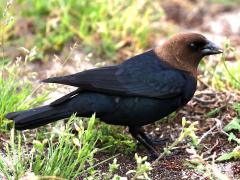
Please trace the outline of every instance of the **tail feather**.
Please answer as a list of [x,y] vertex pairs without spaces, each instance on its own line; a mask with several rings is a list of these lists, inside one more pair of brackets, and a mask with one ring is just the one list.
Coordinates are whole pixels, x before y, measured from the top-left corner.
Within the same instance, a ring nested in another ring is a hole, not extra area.
[[19,130],[30,129],[36,128],[49,123],[71,116],[72,112],[67,110],[67,108],[62,106],[54,107],[47,105],[48,106],[44,106],[33,109],[27,110],[25,111],[13,112],[6,115],[6,118],[13,120],[15,123],[15,128]]
[[19,114],[19,112],[10,112],[12,113],[8,113],[5,117],[8,119],[12,120],[18,116]]
[[72,76],[70,75],[68,76],[63,76],[57,77],[53,77],[42,80],[42,82],[47,83],[57,83],[61,84],[70,85],[72,84],[68,77]]

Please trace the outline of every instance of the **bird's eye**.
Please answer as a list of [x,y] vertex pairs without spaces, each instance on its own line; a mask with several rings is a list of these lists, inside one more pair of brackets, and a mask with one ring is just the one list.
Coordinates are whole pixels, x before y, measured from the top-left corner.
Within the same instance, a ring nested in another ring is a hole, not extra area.
[[189,48],[190,46],[191,50],[195,51],[199,49],[204,46],[205,43],[203,42],[193,42],[189,43]]
[[192,43],[189,44],[189,47],[193,50],[197,50],[197,48],[196,44],[192,42]]

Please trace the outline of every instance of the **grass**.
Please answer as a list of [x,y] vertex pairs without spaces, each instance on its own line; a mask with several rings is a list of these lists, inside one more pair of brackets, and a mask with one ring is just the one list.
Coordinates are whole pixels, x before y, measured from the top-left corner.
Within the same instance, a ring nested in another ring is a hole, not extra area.
[[[33,84],[33,74],[25,71],[27,64],[32,60],[42,56],[46,57],[44,53],[58,51],[70,41],[78,41],[85,53],[93,51],[96,57],[104,56],[116,58],[115,54],[125,48],[129,52],[134,53],[148,47],[154,29],[151,25],[165,16],[158,3],[148,0],[144,1],[136,0],[123,1],[97,0],[90,1],[56,0],[49,1],[31,0],[17,0],[12,4],[5,0],[5,8],[0,7],[1,47],[2,58],[0,64],[0,135],[4,135],[4,141],[0,142],[1,146],[0,161],[0,178],[13,179],[25,178],[32,179],[58,179],[69,178],[74,179],[80,176],[85,176],[91,179],[121,179],[118,173],[121,168],[116,159],[111,163],[105,173],[97,173],[97,166],[104,162],[108,162],[116,156],[98,162],[95,158],[95,154],[106,151],[112,154],[119,153],[129,154],[136,150],[136,145],[131,137],[127,134],[123,133],[125,130],[116,126],[110,126],[95,120],[95,117],[83,119],[72,116],[66,126],[62,123],[55,123],[32,131],[20,132],[15,132],[12,122],[5,119],[5,114],[12,111],[31,108],[40,104],[46,100],[47,94]],[[232,90],[236,91],[240,89],[239,82],[240,78],[239,73],[240,63],[225,62],[227,52],[235,52],[228,41],[225,45],[225,54],[222,56],[222,60],[213,67],[202,66],[208,68],[209,84],[214,88],[220,90]],[[197,145],[201,142],[196,135],[198,130],[195,123],[189,123],[183,120],[183,127],[179,138],[163,150],[160,158],[165,157],[187,137],[191,140],[192,146]],[[13,63],[12,58],[5,56],[5,51],[9,44],[21,42],[30,48],[37,46],[40,52],[36,53],[33,49],[28,52],[24,59],[20,59]],[[133,179],[143,178],[148,179],[148,175],[152,165],[146,162],[146,157],[142,158],[135,154],[136,163],[136,169],[130,169],[126,175],[132,175]],[[31,30],[26,36],[15,36],[14,31],[18,25],[19,19],[13,20],[11,14],[17,17],[30,20]],[[228,125],[232,129],[226,132],[228,138],[239,146],[239,139],[234,132],[239,129],[239,118],[235,117]],[[207,161],[197,154],[197,150],[191,152],[199,161],[197,165],[201,165],[199,170],[204,173],[210,173],[208,177],[215,177],[212,173],[212,168]],[[239,148],[237,147],[223,155],[221,159],[239,159]],[[30,32],[34,34],[29,41],[24,41]],[[239,115],[239,102],[233,106]],[[213,111],[206,116],[213,117],[217,112]],[[78,131],[74,135],[72,132],[72,126]]]
[[[65,178],[71,178],[75,179],[80,173],[88,167],[94,166],[94,160],[93,156],[97,151],[95,144],[98,139],[98,135],[94,125],[95,120],[94,116],[89,119],[87,128],[84,128],[81,120],[73,116],[67,123],[66,127],[62,126],[58,129],[53,129],[53,132],[48,135],[48,139],[41,141],[36,140],[32,141],[34,146],[30,146],[25,142],[29,142],[28,138],[24,137],[24,134],[14,132],[14,129],[11,130],[11,136],[9,142],[5,143],[4,148],[6,153],[6,157],[0,156],[0,171],[9,179],[13,178],[18,179],[27,175],[27,172],[32,173],[37,176],[53,176]],[[70,131],[72,130],[71,125],[77,126],[77,135],[72,134]],[[81,122],[77,124],[75,125],[75,121]],[[89,171],[93,170],[90,167]]]
[[[0,132],[7,131],[8,131],[10,127],[14,124],[10,121],[5,119],[4,117],[6,113],[18,110],[27,109],[27,108],[35,106],[42,103],[43,102],[47,99],[47,92],[38,93],[36,97],[34,91],[36,90],[33,85],[30,81],[22,79],[21,69],[24,69],[25,64],[21,64],[20,62],[17,62],[13,64],[3,65],[0,66],[0,121]],[[35,95],[34,99],[31,97]]]
[[240,64],[238,61],[238,57],[235,56],[236,60],[235,62],[228,62],[226,61],[228,52],[229,53],[231,53],[235,54],[236,50],[233,46],[232,46],[230,41],[226,41],[224,47],[225,45],[223,56],[222,54],[220,65],[216,69],[214,73],[215,74],[214,77],[216,79],[213,79],[212,83],[214,83],[218,84],[220,88],[232,87],[234,89],[240,89],[240,74],[238,73],[240,69]]
[[226,5],[236,5],[236,4],[240,3],[240,0],[210,0],[210,2],[220,3]]
[[240,73],[239,75],[240,66],[239,57],[235,56],[234,55],[235,60],[233,61],[227,61],[227,58],[228,54],[236,54],[236,49],[234,48],[229,40],[226,40],[224,46],[224,52],[223,54],[218,56],[220,60],[219,60],[214,63],[205,63],[208,61],[202,61],[200,68],[204,71],[204,76],[207,77],[211,77],[213,78],[208,78],[208,84],[214,89],[222,91],[231,90],[239,90],[240,88]]
[[6,34],[11,28],[13,24],[12,17],[9,11],[11,7],[11,1],[7,1],[4,8],[0,7],[0,12],[2,12],[0,22],[0,28],[1,46],[0,50],[2,55],[0,66],[0,125],[0,132],[4,132],[8,131],[13,124],[12,122],[4,118],[7,112],[10,112],[27,108],[37,105],[41,103],[46,100],[46,93],[38,93],[38,96],[33,100],[31,97],[35,95],[35,91],[33,85],[27,80],[23,80],[22,76],[24,72],[26,65],[27,61],[31,60],[35,54],[33,51],[29,51],[24,60],[25,61],[21,61],[21,57],[14,63],[10,63],[8,58],[4,58],[5,52],[5,47],[4,47],[6,39]]
[[240,77],[239,73],[240,67],[240,63],[232,62],[224,62],[223,60],[223,62],[219,64],[217,68],[212,71],[214,73],[213,78],[211,83],[212,85],[212,87],[214,87],[217,89],[223,90],[230,89],[240,89]]
[[[63,47],[65,43],[72,40],[80,42],[85,47],[84,52],[94,52],[94,54],[106,56],[111,59],[116,52],[116,51],[126,46],[130,46],[133,53],[147,47],[153,31],[152,23],[160,20],[164,15],[159,3],[148,0],[147,1],[135,0],[124,1],[118,0],[113,1],[109,0],[104,0],[100,1],[96,0],[92,1],[83,0],[79,1],[69,0],[55,0],[51,1],[31,0],[17,0],[14,9],[21,9],[21,11],[17,12],[13,10],[12,14],[29,19],[33,19],[32,27],[34,35],[28,43],[32,41],[29,48],[36,45],[41,52],[58,51]],[[22,37],[12,39],[12,41],[19,41]],[[17,18],[15,22],[19,22]]]
[[125,131],[124,127],[118,126],[110,126],[107,124],[99,122],[99,125],[101,130],[99,136],[100,134],[99,140],[101,143],[101,145],[109,147],[108,150],[109,152],[114,153],[119,153],[119,152],[123,153],[128,154],[132,153],[136,151],[136,145],[129,133],[124,133]]
[[[15,132],[15,130],[11,129],[10,137],[9,141],[5,142],[3,146],[3,150],[0,154],[0,176],[4,177],[7,179],[18,179],[22,178],[31,179],[75,179],[80,177],[97,178],[104,178],[108,179],[115,178],[121,178],[117,171],[120,167],[115,158],[113,164],[109,164],[109,172],[104,174],[100,174],[94,169],[99,165],[112,159],[117,156],[117,155],[104,160],[101,162],[96,162],[93,155],[109,147],[103,145],[101,149],[96,148],[96,144],[101,137],[101,129],[96,128],[95,118],[94,115],[86,122],[87,126],[85,126],[83,120],[74,116],[71,117],[66,125],[61,124],[60,127],[53,128],[53,130],[47,134],[45,134],[46,139],[42,140],[38,140],[35,136],[34,138],[30,136],[28,131],[23,133]],[[147,174],[151,169],[150,163],[146,162],[147,157],[142,158],[136,154],[135,157],[137,164],[136,169],[129,170],[127,174],[132,174],[136,179],[142,177],[148,178]],[[77,130],[77,133],[72,134],[72,127]]]
[[[13,122],[4,118],[5,114],[8,112],[24,109],[28,109],[40,104],[47,99],[47,93],[43,93],[39,90],[39,86],[33,88],[34,86],[27,77],[23,82],[22,76],[28,77],[32,77],[32,74],[24,71],[25,66],[30,62],[26,61],[32,57],[29,55],[25,62],[17,62],[13,64],[2,65],[1,68],[0,85],[1,119],[0,133],[4,133],[7,137],[9,135],[10,139],[1,143],[2,154],[0,154],[0,177],[3,176],[8,179],[32,176],[40,178],[50,178],[57,177],[66,178],[78,176],[83,173],[95,176],[94,167],[98,164],[94,164],[95,161],[93,156],[97,152],[98,146],[104,149],[103,147],[108,147],[108,151],[127,153],[132,152],[135,148],[135,144],[129,136],[120,132],[123,128],[112,127],[100,122],[95,123],[95,118],[93,117],[90,119],[86,118],[87,123],[83,123],[81,119],[74,117],[69,119],[66,128],[58,123],[49,127],[40,128],[39,130],[22,133],[16,132],[12,128]],[[70,132],[72,128],[73,124],[78,133],[76,136]],[[67,166],[68,168],[64,171],[61,170]],[[99,125],[102,128],[94,128]],[[96,146],[97,141],[100,145]],[[11,134],[8,133],[11,128]],[[85,128],[85,124],[87,124],[87,128]],[[36,91],[39,91],[36,96]]]

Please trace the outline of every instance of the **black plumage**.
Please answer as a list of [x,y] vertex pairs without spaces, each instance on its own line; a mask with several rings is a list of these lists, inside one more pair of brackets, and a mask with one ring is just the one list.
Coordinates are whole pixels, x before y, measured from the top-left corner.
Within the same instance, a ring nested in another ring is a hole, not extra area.
[[[49,105],[29,110],[17,112],[9,113],[6,117],[14,120],[16,129],[22,130],[35,128],[57,120],[69,117],[74,113],[82,117],[89,117],[94,113],[101,120],[109,124],[128,126],[132,136],[142,143],[155,157],[157,153],[153,146],[154,144],[152,140],[140,130],[142,126],[152,123],[166,116],[186,104],[192,97],[196,89],[196,72],[197,66],[201,58],[206,55],[221,53],[222,51],[204,37],[197,34],[189,33],[187,34],[181,34],[174,37],[161,46],[131,58],[121,64],[113,66],[98,68],[81,72],[76,74],[60,77],[55,77],[44,80],[42,82],[52,83],[56,83],[74,86],[79,88],[74,91],[53,102]],[[182,54],[178,49],[186,48]],[[176,51],[170,50],[176,46]]]

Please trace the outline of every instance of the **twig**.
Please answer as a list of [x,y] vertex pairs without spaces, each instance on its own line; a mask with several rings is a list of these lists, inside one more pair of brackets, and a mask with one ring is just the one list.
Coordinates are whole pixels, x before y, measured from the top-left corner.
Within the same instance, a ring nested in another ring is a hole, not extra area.
[[100,165],[113,159],[119,156],[121,154],[117,154],[115,155],[100,162],[88,168],[81,172],[80,172],[79,176],[84,173],[88,171],[92,168],[96,167]]
[[205,104],[209,104],[213,103],[217,101],[217,99],[212,99],[208,100],[195,97],[194,96],[194,100],[195,100],[201,103]]
[[222,125],[221,120],[220,120],[216,118],[214,119],[216,122],[215,126],[214,126],[205,133],[204,133],[200,139],[199,140],[198,144],[200,144],[203,139],[207,137],[205,136],[208,136],[215,128],[219,129],[219,131],[220,133],[222,129]]
[[216,143],[213,145],[214,146],[209,149],[205,146],[208,150],[202,154],[210,154],[214,148],[218,145],[219,142],[217,138],[217,140]]
[[179,145],[180,140],[181,141],[178,137],[172,144],[165,149],[164,150],[159,156],[152,164],[152,166],[158,165],[157,164],[157,162],[161,159],[167,154],[168,154],[168,152],[172,150],[174,146],[175,147],[178,143]]

